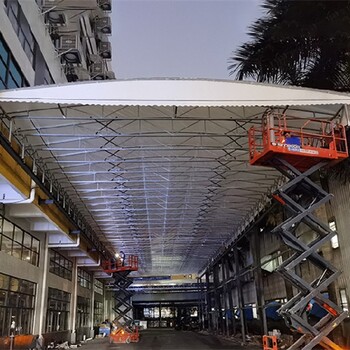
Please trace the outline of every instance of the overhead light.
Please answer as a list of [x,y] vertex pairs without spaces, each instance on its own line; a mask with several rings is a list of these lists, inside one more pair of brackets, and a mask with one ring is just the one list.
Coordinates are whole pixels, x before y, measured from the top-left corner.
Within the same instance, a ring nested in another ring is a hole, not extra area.
[[119,253],[115,253],[115,257],[118,258],[120,258],[120,254]]

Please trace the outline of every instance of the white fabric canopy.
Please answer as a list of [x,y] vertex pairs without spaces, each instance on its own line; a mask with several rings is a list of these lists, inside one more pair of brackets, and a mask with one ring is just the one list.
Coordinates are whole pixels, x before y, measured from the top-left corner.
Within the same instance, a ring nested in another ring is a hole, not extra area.
[[[317,90],[232,81],[182,80],[128,80],[122,81],[88,82],[55,86],[45,86],[0,92],[0,103],[3,110],[12,121],[12,131],[30,154],[40,158],[37,164],[43,164],[78,207],[101,240],[106,241],[111,250],[137,254],[144,273],[194,273],[204,266],[210,257],[241,231],[266,200],[268,191],[277,183],[278,175],[273,169],[249,166],[248,129],[253,125],[260,125],[262,114],[269,106],[296,118],[334,118],[343,105],[350,103],[350,95]],[[347,123],[347,110],[342,109],[343,120]]]
[[5,90],[0,93],[0,101],[53,103],[66,104],[78,104],[114,106],[118,105],[127,106],[203,106],[209,107],[220,106],[252,106],[287,105],[292,106],[338,104],[350,104],[350,95],[321,90],[317,90],[302,88],[232,81],[190,80],[170,80],[117,80],[98,82],[83,82],[75,84],[44,86],[13,90]]

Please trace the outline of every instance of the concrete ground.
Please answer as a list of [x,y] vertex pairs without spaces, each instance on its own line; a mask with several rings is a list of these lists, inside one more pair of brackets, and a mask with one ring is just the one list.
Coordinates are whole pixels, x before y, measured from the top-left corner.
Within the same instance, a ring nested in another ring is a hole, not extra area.
[[[216,350],[235,349],[239,350],[244,349],[248,349],[237,345],[229,341],[220,340],[212,335],[204,335],[189,331],[163,330],[160,329],[156,330],[146,330],[141,332],[141,337],[139,343],[123,344],[116,344],[110,345],[108,339],[109,338],[94,340],[83,345],[80,349],[83,350],[116,350],[120,349],[131,350],[138,350],[136,349],[148,350],[209,350],[207,349]],[[260,348],[254,347],[248,347],[255,350]]]

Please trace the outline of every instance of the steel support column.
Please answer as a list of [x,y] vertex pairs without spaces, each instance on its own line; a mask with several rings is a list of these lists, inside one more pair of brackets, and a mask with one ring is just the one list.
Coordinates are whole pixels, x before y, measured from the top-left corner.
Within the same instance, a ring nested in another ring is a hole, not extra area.
[[207,307],[207,311],[208,327],[208,331],[212,331],[213,330],[212,309],[211,297],[210,282],[210,274],[208,270],[207,270],[205,274],[206,278],[206,289]]
[[254,264],[254,277],[256,293],[257,301],[257,308],[259,319],[261,323],[261,330],[263,335],[267,335],[268,329],[267,325],[267,321],[265,309],[265,301],[264,294],[263,279],[262,272],[260,264],[261,260],[260,248],[259,239],[260,239],[259,234],[259,229],[260,228],[256,227],[252,230],[250,242],[250,245],[252,252]]
[[[223,284],[223,294],[224,298],[225,318],[225,327],[226,335],[229,336],[230,334],[230,324],[229,315],[233,315],[231,309],[229,305],[229,296],[228,281],[229,276],[228,273],[228,264],[227,260],[228,258],[226,255],[222,260],[222,264]],[[229,311],[230,309],[231,313],[227,311]]]
[[247,335],[244,307],[244,300],[242,290],[242,286],[240,272],[239,253],[237,246],[237,245],[233,248],[236,274],[236,282],[238,298],[238,305],[240,313],[241,331],[243,344],[246,344],[246,333]]

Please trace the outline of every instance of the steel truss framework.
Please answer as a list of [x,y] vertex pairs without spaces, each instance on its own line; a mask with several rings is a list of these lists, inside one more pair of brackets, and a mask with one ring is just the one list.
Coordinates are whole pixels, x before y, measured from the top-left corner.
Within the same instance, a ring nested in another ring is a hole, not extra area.
[[246,336],[249,332],[248,321],[246,315],[246,310],[251,310],[251,305],[255,304],[259,320],[259,324],[254,324],[254,330],[259,329],[260,334],[266,334],[268,329],[266,314],[264,309],[265,305],[260,251],[259,226],[253,226],[245,236],[240,236],[238,240],[214,263],[198,278],[199,306],[199,317],[201,329],[208,330],[220,334],[225,334],[228,336],[237,335],[241,337],[242,343],[246,343]]
[[[58,191],[64,193],[80,212],[101,241],[105,243],[111,251],[122,250],[128,254],[138,254],[142,273],[193,273],[207,265],[211,257],[232,241],[232,233],[240,232],[256,215],[268,200],[271,189],[277,186],[280,176],[274,169],[248,166],[248,129],[253,125],[259,125],[266,107],[173,107],[151,106],[102,106],[35,104],[31,110],[23,109],[4,103],[2,121],[22,146],[24,152],[31,155],[56,182]],[[330,119],[339,106],[330,109],[320,108],[288,109],[290,117],[314,117]]]

